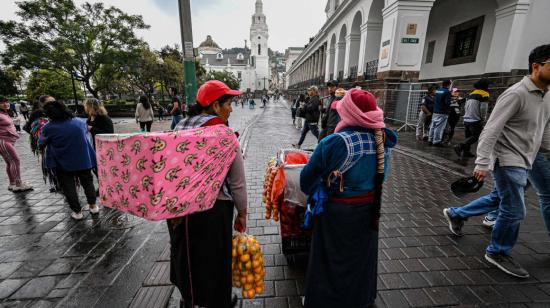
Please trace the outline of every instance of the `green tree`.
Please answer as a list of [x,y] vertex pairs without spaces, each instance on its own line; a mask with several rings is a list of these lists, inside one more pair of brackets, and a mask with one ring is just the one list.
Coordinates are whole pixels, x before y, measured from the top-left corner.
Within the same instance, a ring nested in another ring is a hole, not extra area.
[[[28,80],[26,95],[29,101],[31,101],[36,97],[42,95],[51,95],[57,99],[73,99],[74,97],[70,76],[66,73],[62,71],[54,71],[41,69],[32,72]],[[81,100],[84,96],[81,90],[77,88],[77,97]]]
[[29,69],[46,69],[54,71],[63,71],[69,74],[73,74],[78,81],[82,81],[91,94],[98,97],[100,91],[104,90],[105,83],[96,84],[92,82],[95,76],[104,65],[122,66],[129,56],[133,54],[133,50],[143,42],[135,36],[134,30],[148,28],[141,16],[127,14],[115,7],[106,7],[101,3],[85,3],[80,7],[76,7],[72,0],[29,0],[16,3],[18,7],[17,14],[22,21],[0,21],[0,36],[7,48],[1,55],[5,62]]
[[211,70],[206,73],[205,77],[205,81],[212,80],[219,80],[223,82],[232,89],[239,89],[240,85],[238,80],[235,75],[231,72],[227,71],[213,71]]
[[139,57],[133,58],[132,60],[127,68],[127,75],[129,83],[133,86],[139,89],[149,97],[154,93],[156,84],[159,82],[162,71],[162,63],[160,60],[159,56],[146,45],[142,45],[140,50]]
[[0,95],[10,96],[12,95],[16,95],[18,91],[17,92],[16,81],[12,74],[11,74],[6,70],[0,68]]

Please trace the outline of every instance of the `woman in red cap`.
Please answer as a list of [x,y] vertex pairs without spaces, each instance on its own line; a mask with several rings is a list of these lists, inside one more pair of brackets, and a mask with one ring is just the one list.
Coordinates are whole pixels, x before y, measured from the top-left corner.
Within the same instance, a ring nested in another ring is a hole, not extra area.
[[385,129],[383,111],[378,108],[375,97],[369,92],[359,89],[352,89],[346,93],[343,99],[337,103],[336,108],[341,120],[336,127],[335,133],[321,140],[301,174],[300,181],[301,189],[310,196],[309,202],[313,209],[313,233],[305,287],[305,307],[366,307],[374,303],[376,297],[377,283],[378,228],[380,213],[381,194],[390,148],[396,144],[397,138],[395,132]]
[[[170,279],[178,288],[182,296],[181,307],[192,307],[196,306],[219,308],[232,307],[237,303],[237,298],[231,294],[232,288],[232,226],[238,231],[244,232],[246,228],[247,206],[247,194],[243,159],[242,155],[237,155],[232,164],[216,202],[212,209],[180,218],[168,220],[168,226],[171,242],[171,268]],[[199,89],[196,97],[197,103],[190,108],[186,118],[179,122],[174,130],[184,130],[215,125],[227,125],[232,108],[231,104],[233,97],[241,95],[240,91],[232,90],[221,81],[211,80],[202,85]],[[234,206],[237,210],[237,217],[232,224]]]

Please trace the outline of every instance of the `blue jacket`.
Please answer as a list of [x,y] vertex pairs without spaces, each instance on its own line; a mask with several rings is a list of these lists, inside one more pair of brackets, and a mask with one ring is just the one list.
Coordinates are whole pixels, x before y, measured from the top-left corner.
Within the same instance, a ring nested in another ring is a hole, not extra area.
[[65,171],[75,171],[89,169],[96,167],[96,155],[91,143],[87,135],[88,131],[85,122],[76,118],[60,122],[50,122],[43,127],[40,138],[40,147],[46,147],[45,164],[47,168],[60,168]]
[[[323,180],[323,185],[332,171],[338,170],[348,155],[345,141],[339,135],[331,135],[321,140],[317,146],[308,163],[301,172],[300,181],[301,190],[305,193],[309,195],[315,192],[318,182]],[[333,185],[326,191],[328,196],[340,198],[351,197],[361,195],[374,190],[374,178],[376,171],[376,153],[363,156],[349,171],[343,174],[344,182],[344,191],[340,193],[338,185]],[[397,135],[389,129],[385,129],[386,136],[385,149],[386,147],[385,171],[387,172],[389,153],[389,149],[395,146],[397,142]],[[368,129],[357,127],[348,127],[342,131],[355,131],[368,132]]]
[[433,113],[445,114],[449,114],[450,112],[451,98],[451,93],[448,88],[440,88],[436,91],[435,98],[435,102],[434,106]]

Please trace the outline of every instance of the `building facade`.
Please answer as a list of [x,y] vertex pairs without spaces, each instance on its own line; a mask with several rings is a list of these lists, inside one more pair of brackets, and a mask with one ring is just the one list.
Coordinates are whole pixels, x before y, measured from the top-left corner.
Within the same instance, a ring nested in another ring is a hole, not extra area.
[[250,29],[250,46],[236,52],[235,51],[225,52],[215,43],[209,34],[206,40],[199,45],[198,49],[200,61],[207,71],[227,71],[232,73],[236,76],[240,83],[240,90],[245,92],[249,91],[253,92],[267,90],[269,87],[270,73],[268,49],[268,43],[269,33],[265,14],[263,12],[263,4],[261,0],[256,0],[255,7],[255,12],[252,16],[252,21]]
[[330,79],[338,79],[344,82],[365,82],[370,80],[399,81],[428,81],[446,78],[460,79],[497,76],[503,77],[503,83],[509,82],[505,77],[523,76],[528,68],[527,59],[530,50],[539,45],[550,43],[550,34],[547,30],[547,19],[550,14],[550,1],[546,0],[338,0],[328,0],[325,9],[327,20],[315,37],[295,60],[287,73],[287,84],[290,89],[300,89],[311,84],[320,84]]
[[290,47],[285,50],[285,74],[283,78],[283,89],[288,89],[288,73],[290,70],[295,61],[300,55],[304,50],[304,47]]

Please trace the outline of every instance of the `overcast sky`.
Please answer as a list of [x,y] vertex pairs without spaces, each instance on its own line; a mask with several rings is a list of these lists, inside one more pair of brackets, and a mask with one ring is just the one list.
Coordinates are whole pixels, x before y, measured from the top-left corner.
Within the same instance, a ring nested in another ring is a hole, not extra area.
[[[193,39],[196,47],[210,34],[218,45],[223,48],[240,47],[244,46],[244,39],[249,40],[249,31],[251,23],[251,16],[254,12],[255,0],[191,0],[192,5]],[[305,45],[310,37],[315,35],[326,19],[324,11],[326,0],[263,0],[264,6],[264,11],[269,29],[269,48],[283,52],[288,47],[297,47]],[[113,5],[128,13],[142,15],[146,23],[152,27],[148,30],[137,33],[153,47],[157,49],[165,45],[181,44],[177,0],[102,0],[107,5]],[[15,0],[1,0],[0,20],[17,19]],[[86,0],[73,0],[77,3],[84,3]],[[88,2],[97,2],[97,0],[88,0]]]

